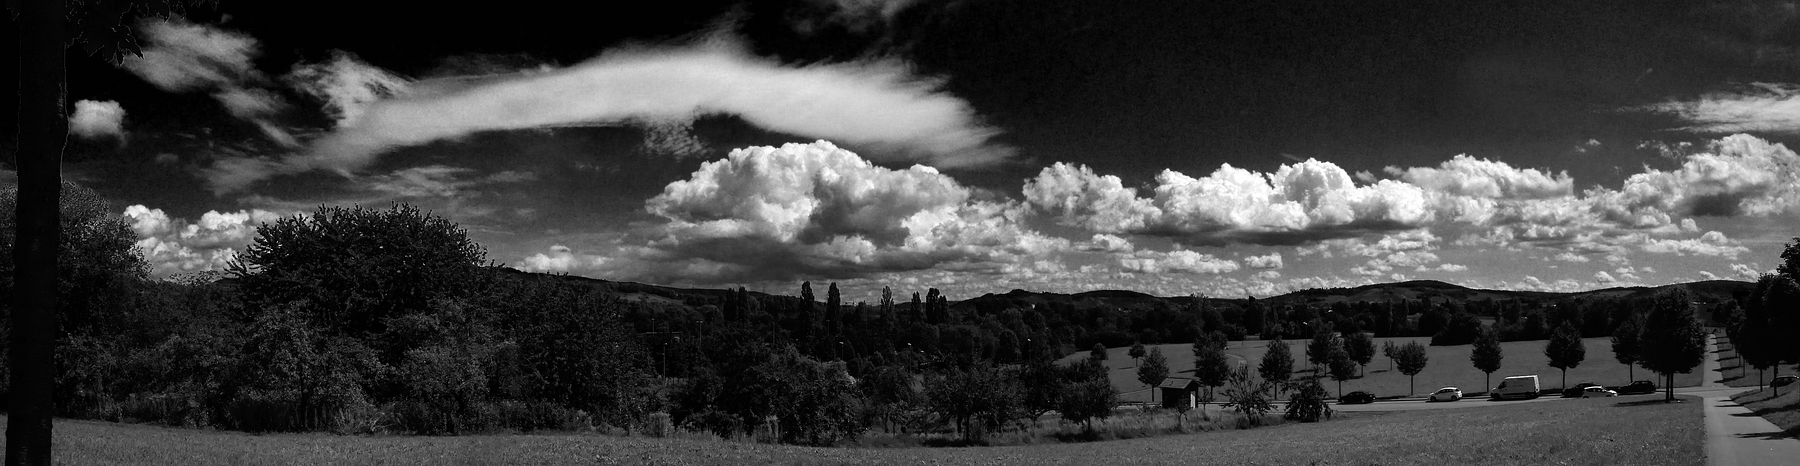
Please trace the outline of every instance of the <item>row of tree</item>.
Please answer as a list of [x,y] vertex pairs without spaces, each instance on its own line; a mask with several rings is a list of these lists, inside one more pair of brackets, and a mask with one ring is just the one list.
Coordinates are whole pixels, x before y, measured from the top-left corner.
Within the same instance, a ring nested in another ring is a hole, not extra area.
[[1796,238],[1785,249],[1781,256],[1783,261],[1774,274],[1765,274],[1759,277],[1753,292],[1736,311],[1725,316],[1727,334],[1745,365],[1759,369],[1759,386],[1765,372],[1772,368],[1779,377],[1781,365],[1800,363],[1800,238]]

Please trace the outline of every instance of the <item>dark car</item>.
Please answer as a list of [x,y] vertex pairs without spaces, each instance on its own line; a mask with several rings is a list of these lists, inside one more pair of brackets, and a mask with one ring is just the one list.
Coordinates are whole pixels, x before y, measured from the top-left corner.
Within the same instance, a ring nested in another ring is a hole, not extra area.
[[1774,378],[1768,385],[1772,387],[1783,387],[1795,383],[1796,381],[1800,381],[1800,376],[1789,375],[1785,375]]
[[1620,387],[1616,390],[1620,395],[1645,394],[1653,393],[1657,390],[1657,386],[1651,381],[1640,380],[1624,386]]
[[1595,383],[1581,383],[1571,387],[1565,388],[1562,393],[1562,397],[1569,398],[1583,396],[1583,392],[1586,388],[1600,386],[1602,385]]
[[1354,391],[1340,397],[1340,404],[1365,404],[1372,403],[1376,399],[1374,395],[1368,392],[1360,391]]

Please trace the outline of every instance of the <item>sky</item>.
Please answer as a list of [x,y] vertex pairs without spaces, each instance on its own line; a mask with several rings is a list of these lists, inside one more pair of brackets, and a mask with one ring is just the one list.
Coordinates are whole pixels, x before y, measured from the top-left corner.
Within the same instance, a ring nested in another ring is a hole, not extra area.
[[[1800,5],[1775,1],[1665,2],[1109,2],[998,0],[827,0],[658,2],[613,11],[527,0],[501,9],[416,9],[327,0],[311,2],[226,2],[179,19],[136,24],[143,55],[116,65],[70,53],[70,136],[64,175],[110,198],[132,225],[157,277],[219,269],[254,239],[257,225],[327,205],[415,205],[462,224],[494,262],[523,270],[690,287],[737,287],[792,295],[802,280],[838,283],[849,300],[872,300],[888,285],[899,295],[935,286],[955,300],[1018,289],[1059,292],[1125,288],[1165,296],[1264,297],[1302,289],[1427,279],[1479,288],[1564,291],[1754,277],[1775,268],[1784,244],[1800,231],[1800,52]],[[9,165],[0,168],[0,184],[16,180]]]

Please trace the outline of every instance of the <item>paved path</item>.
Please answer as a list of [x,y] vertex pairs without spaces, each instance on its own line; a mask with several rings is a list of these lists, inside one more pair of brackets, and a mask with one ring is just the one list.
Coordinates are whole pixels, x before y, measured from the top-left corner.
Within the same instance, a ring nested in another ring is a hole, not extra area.
[[1714,338],[1708,335],[1706,359],[1703,364],[1703,385],[1676,391],[1701,397],[1704,401],[1704,414],[1707,432],[1706,453],[1708,466],[1773,465],[1795,464],[1800,461],[1800,442],[1786,436],[1777,426],[1730,399],[1730,395],[1749,389],[1742,387],[1728,387],[1719,382],[1724,375],[1718,373],[1719,369]]

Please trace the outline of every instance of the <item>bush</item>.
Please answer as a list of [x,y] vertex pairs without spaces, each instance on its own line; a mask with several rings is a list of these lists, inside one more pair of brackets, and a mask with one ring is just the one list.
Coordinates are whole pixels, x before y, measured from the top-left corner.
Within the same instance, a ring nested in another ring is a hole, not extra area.
[[1290,399],[1284,418],[1292,420],[1297,420],[1303,422],[1316,422],[1322,419],[1328,419],[1333,415],[1333,410],[1326,401],[1327,395],[1326,389],[1320,384],[1316,378],[1311,378],[1302,383]]

